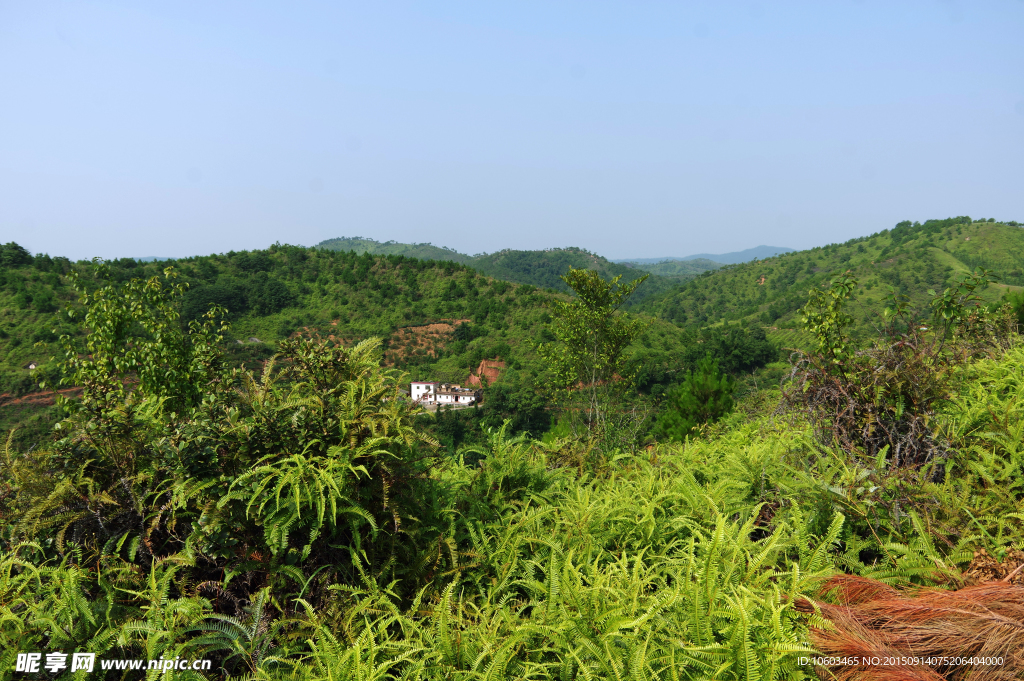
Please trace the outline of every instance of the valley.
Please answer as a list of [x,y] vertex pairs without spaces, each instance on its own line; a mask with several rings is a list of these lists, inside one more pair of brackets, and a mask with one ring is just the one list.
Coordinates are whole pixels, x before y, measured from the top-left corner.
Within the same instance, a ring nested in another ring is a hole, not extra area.
[[[238,365],[262,361],[273,354],[276,342],[294,335],[326,335],[350,343],[373,335],[385,339],[384,363],[423,379],[460,383],[483,358],[498,358],[510,364],[509,382],[522,383],[517,374],[524,371],[532,382],[543,383],[544,368],[536,353],[536,345],[550,340],[546,331],[551,305],[568,291],[560,276],[573,267],[594,270],[607,279],[622,275],[624,282],[648,273],[630,264],[618,264],[583,250],[507,251],[472,257],[424,244],[379,243],[365,238],[323,242],[316,249],[276,245],[266,250],[147,262],[124,259],[106,263],[113,281],[153,276],[170,266],[190,288],[182,303],[183,319],[197,319],[212,303],[226,307],[232,324],[227,354]],[[777,348],[810,348],[799,318],[810,287],[821,287],[839,273],[848,272],[861,282],[849,305],[853,319],[852,336],[862,343],[873,337],[890,285],[920,308],[928,302],[928,290],[941,290],[956,276],[984,266],[996,279],[981,295],[991,303],[1023,288],[1024,232],[1018,225],[956,218],[905,224],[848,242],[728,266],[701,260],[675,260],[646,265],[649,270],[677,272],[673,277],[650,274],[626,307],[650,321],[650,327],[630,352],[642,391],[661,396],[697,358],[702,336],[733,327],[746,338],[755,329]],[[59,356],[58,335],[81,333],[61,308],[77,308],[69,277],[74,275],[98,285],[87,263],[19,252],[8,256],[0,284],[0,401],[0,427],[20,427],[15,440],[23,443],[41,436],[56,417],[40,415],[53,399],[20,400],[25,394],[39,394],[40,379],[54,387],[59,379],[51,358]],[[751,368],[761,372],[769,360]]]

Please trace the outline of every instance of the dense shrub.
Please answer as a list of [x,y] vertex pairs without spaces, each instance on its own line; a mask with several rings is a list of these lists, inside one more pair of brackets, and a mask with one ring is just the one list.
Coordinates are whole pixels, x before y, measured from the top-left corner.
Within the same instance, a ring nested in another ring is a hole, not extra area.
[[872,459],[880,455],[887,456],[894,466],[919,467],[936,457],[946,457],[948,445],[936,430],[936,415],[950,395],[951,381],[959,365],[1005,347],[1013,333],[1006,309],[994,315],[987,314],[975,290],[985,283],[984,272],[968,276],[933,298],[931,318],[921,318],[908,308],[906,298],[893,289],[881,336],[869,349],[856,351],[846,332],[851,319],[843,307],[858,282],[846,276],[835,279],[827,292],[814,289],[805,311],[805,324],[818,341],[816,353],[796,353],[795,386],[787,393],[791,403],[807,409],[825,442],[834,443],[851,452],[859,452]]

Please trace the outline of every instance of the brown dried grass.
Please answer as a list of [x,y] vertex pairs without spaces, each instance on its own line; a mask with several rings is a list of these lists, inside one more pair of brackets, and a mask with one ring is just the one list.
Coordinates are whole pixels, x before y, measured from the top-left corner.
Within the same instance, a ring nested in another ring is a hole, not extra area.
[[1024,571],[1020,571],[1020,566],[1024,566],[1024,551],[1015,549],[1008,551],[1002,563],[983,549],[974,552],[973,560],[963,571],[964,585],[972,585],[997,580],[1001,580],[1024,586]]
[[[991,581],[953,591],[932,588],[903,593],[885,584],[857,576],[841,575],[828,581],[821,590],[834,603],[802,601],[796,604],[799,610],[811,612],[817,607],[833,626],[828,629],[812,629],[812,644],[827,657],[857,658],[858,663],[818,669],[820,676],[845,681],[968,679],[975,681],[999,681],[1024,678],[1024,588],[1004,580]],[[926,664],[927,658],[999,658],[1004,659],[1001,665],[954,664],[933,660]],[[888,664],[865,663],[865,658],[880,658]],[[918,665],[904,659],[892,662],[892,658],[918,658]]]

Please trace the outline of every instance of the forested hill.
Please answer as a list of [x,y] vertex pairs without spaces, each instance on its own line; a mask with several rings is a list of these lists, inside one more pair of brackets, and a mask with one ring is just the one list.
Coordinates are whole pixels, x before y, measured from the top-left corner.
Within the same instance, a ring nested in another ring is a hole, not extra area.
[[[538,250],[504,250],[489,254],[471,256],[425,244],[382,243],[362,238],[339,238],[321,242],[316,248],[334,250],[352,250],[358,254],[363,252],[400,255],[437,260],[448,260],[462,263],[487,276],[519,284],[530,285],[568,294],[569,289],[560,278],[571,268],[596,270],[607,280],[622,274],[625,281],[654,271],[650,268],[614,263],[603,257],[575,247]],[[649,297],[668,291],[677,283],[720,265],[702,261],[653,274],[630,303],[634,305]]]
[[[485,276],[462,264],[386,255],[276,245],[264,251],[240,252],[147,263],[125,258],[106,263],[111,278],[116,281],[161,276],[165,268],[170,266],[189,287],[181,302],[183,322],[200,317],[213,303],[227,308],[232,326],[228,358],[235,363],[263,359],[276,352],[277,342],[296,333],[327,333],[348,341],[374,336],[385,338],[385,363],[411,371],[417,377],[463,382],[483,358],[499,357],[534,379],[543,371],[533,352],[534,343],[545,341],[550,305],[560,294]],[[40,432],[30,421],[40,415],[22,396],[38,392],[40,379],[57,383],[56,366],[49,358],[61,355],[57,341],[60,334],[78,335],[82,329],[62,310],[79,306],[69,278],[75,271],[91,289],[100,285],[91,263],[31,254],[14,244],[0,247],[0,426],[4,431],[16,425]],[[681,355],[684,332],[670,323],[656,321],[641,352],[658,354],[658,365]]]
[[725,267],[700,276],[663,295],[645,300],[638,308],[683,326],[697,327],[738,320],[785,329],[799,326],[799,309],[806,303],[808,289],[825,283],[838,274],[849,271],[860,283],[849,308],[856,325],[855,334],[866,334],[879,311],[883,310],[889,284],[910,298],[912,306],[927,304],[929,288],[940,291],[958,276],[980,266],[991,270],[998,281],[981,294],[990,301],[1024,285],[1024,229],[1016,223],[958,217],[921,223],[904,221],[894,228],[838,244],[780,255],[769,259]]
[[[505,250],[472,258],[467,264],[482,273],[495,278],[522,284],[530,284],[565,293],[570,291],[561,278],[570,268],[594,270],[607,280],[622,274],[623,281],[628,281],[648,273],[643,269],[634,269],[624,265],[613,263],[603,257],[580,248],[560,248],[534,251]],[[671,278],[652,275],[636,293],[631,303],[636,304],[649,297],[668,291],[680,281],[681,277]],[[695,274],[688,274],[687,279]]]
[[[387,343],[386,363],[435,380],[464,381],[482,358],[498,356],[523,373],[525,386],[545,371],[533,351],[535,343],[546,341],[550,304],[563,294],[552,291],[570,266],[594,268],[608,278],[624,273],[627,280],[639,273],[578,248],[533,252],[506,251],[475,258],[471,264],[276,245],[264,251],[240,252],[147,263],[125,258],[107,263],[113,280],[158,276],[170,265],[190,287],[181,304],[184,319],[195,319],[216,302],[229,310],[232,324],[230,359],[237,363],[271,356],[278,341],[293,334],[319,331],[350,340],[380,335]],[[808,290],[847,270],[861,282],[848,306],[856,323],[853,335],[866,338],[892,284],[920,307],[928,301],[928,289],[942,290],[958,275],[982,265],[1000,280],[982,293],[988,301],[1024,286],[1024,230],[1014,223],[981,222],[966,217],[911,223],[851,241],[710,271],[679,286],[653,275],[639,290],[633,311],[657,318],[635,350],[642,391],[670,384],[690,366],[696,334],[725,322],[735,322],[725,333],[758,331],[766,326],[774,343],[786,346],[799,344],[799,310],[806,303]],[[55,365],[48,359],[59,355],[57,336],[82,332],[61,310],[78,305],[68,277],[75,271],[91,286],[99,286],[90,263],[32,254],[10,243],[0,248],[0,429],[18,425],[33,429],[27,393],[37,392],[40,378],[55,384]],[[540,281],[548,290],[504,280]]]
[[723,267],[723,263],[701,258],[689,260],[668,260],[654,263],[622,262],[621,264],[628,267],[648,272],[654,275],[668,277],[684,277],[688,278]]
[[[474,335],[484,338],[513,324],[521,327],[513,346],[531,336],[526,331],[538,319],[551,295],[530,286],[519,286],[485,277],[458,263],[412,259],[399,255],[379,256],[275,245],[265,251],[237,252],[150,263],[124,259],[106,262],[110,278],[116,281],[159,276],[170,266],[189,288],[180,302],[183,321],[199,318],[214,303],[228,309],[233,338],[245,345],[269,345],[296,332],[315,328],[347,339],[375,335],[387,338],[400,329],[453,320],[466,320],[475,328]],[[56,351],[57,334],[74,333],[77,327],[60,309],[77,306],[69,275],[76,271],[89,288],[100,285],[91,263],[24,254],[20,261],[0,268],[0,304],[4,311],[0,331],[0,347],[5,375],[0,393],[25,389],[12,376],[21,376],[29,384],[26,368],[32,363],[43,365]],[[414,351],[402,363],[416,365],[418,357],[433,357],[436,353]]]
[[466,264],[472,257],[449,248],[435,246],[429,243],[420,243],[412,244],[393,241],[379,242],[372,239],[360,237],[342,237],[321,241],[315,248],[339,251],[353,251],[357,254],[369,253],[373,255],[397,255],[426,260],[452,261]]

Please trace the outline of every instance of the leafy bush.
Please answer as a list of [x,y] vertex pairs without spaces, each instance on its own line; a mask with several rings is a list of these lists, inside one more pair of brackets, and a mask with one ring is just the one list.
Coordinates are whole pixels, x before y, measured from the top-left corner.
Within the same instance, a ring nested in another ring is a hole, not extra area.
[[936,457],[945,458],[948,448],[936,431],[936,416],[950,393],[950,381],[959,365],[1008,345],[1011,331],[1005,311],[996,316],[987,315],[975,290],[984,283],[984,272],[966,277],[933,298],[931,319],[922,319],[908,309],[906,298],[892,289],[892,306],[887,309],[881,338],[866,350],[856,351],[845,330],[852,320],[843,307],[858,282],[846,276],[835,279],[828,291],[813,290],[804,314],[805,326],[817,339],[817,353],[797,353],[795,386],[787,393],[791,402],[809,410],[823,440],[874,459],[884,450],[895,466],[919,467]]

